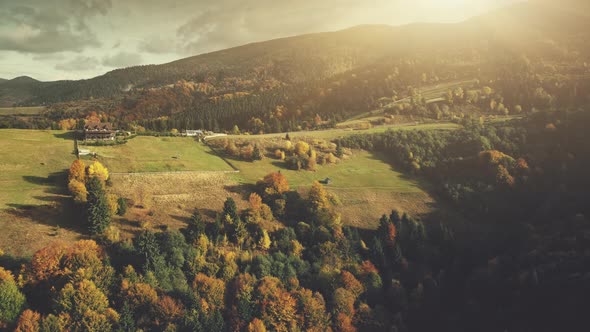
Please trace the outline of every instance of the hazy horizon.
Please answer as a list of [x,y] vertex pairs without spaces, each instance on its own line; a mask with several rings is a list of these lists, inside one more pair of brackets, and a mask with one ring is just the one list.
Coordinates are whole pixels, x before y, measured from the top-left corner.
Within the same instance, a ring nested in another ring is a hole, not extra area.
[[393,26],[415,23],[454,23],[518,1],[514,0],[454,0],[442,1],[428,0],[410,1],[370,0],[373,5],[347,0],[312,1],[306,0],[294,4],[287,2],[259,1],[247,4],[233,0],[223,0],[212,4],[202,1],[179,0],[168,3],[135,0],[127,1],[93,0],[82,3],[71,0],[53,0],[49,1],[29,0],[16,1],[0,0],[0,17],[4,18],[0,30],[0,78],[9,79],[21,76],[29,76],[42,81],[81,79],[95,77],[117,68],[139,65],[166,63],[187,57],[255,42],[310,33],[340,30],[364,24],[383,24]]

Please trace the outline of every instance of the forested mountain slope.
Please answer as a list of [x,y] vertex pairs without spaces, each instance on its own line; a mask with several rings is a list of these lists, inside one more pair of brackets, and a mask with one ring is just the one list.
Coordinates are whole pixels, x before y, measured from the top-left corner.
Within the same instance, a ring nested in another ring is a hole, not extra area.
[[[410,97],[414,88],[459,79],[479,79],[482,84],[513,80],[516,75],[523,75],[522,56],[526,56],[525,65],[534,69],[525,74],[537,78],[547,73],[546,66],[552,66],[552,73],[568,81],[573,73],[586,75],[589,50],[586,42],[590,24],[586,13],[577,9],[578,3],[574,0],[570,6],[538,2],[525,2],[456,24],[413,24],[395,27],[379,25],[360,26],[336,32],[310,34],[256,43],[187,58],[166,64],[142,66],[114,70],[98,77],[77,81],[39,82],[31,79],[0,83],[0,102],[2,106],[23,105],[51,105],[50,120],[85,117],[90,112],[103,113],[105,119],[122,124],[134,123],[153,130],[181,129],[185,127],[229,130],[235,125],[254,131],[294,130],[328,122],[333,123],[380,107],[382,99]],[[251,122],[259,118],[265,126],[255,126]],[[543,85],[537,81],[535,88]]]

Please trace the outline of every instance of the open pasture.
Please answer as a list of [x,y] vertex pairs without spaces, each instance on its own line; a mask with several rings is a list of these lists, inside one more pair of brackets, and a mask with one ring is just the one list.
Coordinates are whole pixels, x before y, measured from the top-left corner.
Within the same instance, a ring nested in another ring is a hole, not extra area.
[[215,154],[206,146],[190,138],[139,136],[129,140],[126,144],[111,146],[80,146],[98,155],[97,159],[107,167],[110,172],[117,173],[167,172],[190,171],[232,171],[231,167]]

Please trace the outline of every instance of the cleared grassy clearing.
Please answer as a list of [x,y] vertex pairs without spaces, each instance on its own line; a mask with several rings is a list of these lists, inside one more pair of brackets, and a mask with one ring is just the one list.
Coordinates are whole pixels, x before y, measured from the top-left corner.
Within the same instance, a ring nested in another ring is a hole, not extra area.
[[295,188],[308,187],[316,180],[322,180],[328,177],[333,181],[327,188],[338,190],[349,190],[360,189],[379,190],[399,192],[421,192],[419,186],[424,184],[392,169],[390,165],[384,161],[384,156],[364,151],[356,151],[348,160],[344,160],[337,164],[318,166],[315,172],[302,170],[298,171],[286,169],[282,161],[267,158],[261,161],[254,162],[240,161],[231,161],[241,172],[233,175],[240,183],[253,184],[267,174],[274,171],[281,171],[287,178],[291,187]]
[[0,107],[0,116],[5,115],[37,115],[44,111],[46,107],[42,106],[38,106],[40,107]]
[[[441,122],[437,123],[417,124],[398,124],[378,126],[368,129],[363,130],[343,129],[332,129],[317,131],[305,131],[288,133],[291,138],[318,138],[331,140],[356,134],[373,133],[378,133],[385,132],[389,130],[454,130],[460,128],[460,126],[454,123],[448,122]],[[253,135],[249,136],[241,135],[232,135],[210,138],[211,139],[226,139],[246,138],[252,140],[274,138],[284,138],[286,134],[284,133],[272,133],[274,134]]]
[[354,151],[353,155],[337,164],[320,166],[315,172],[302,170],[298,171],[285,169],[282,161],[274,160],[268,158],[254,163],[242,161],[231,161],[240,169],[240,173],[230,175],[240,184],[253,184],[271,171],[281,171],[287,178],[291,187],[305,196],[308,189],[314,181],[329,178],[333,181],[325,187],[331,192],[337,195],[342,203],[337,209],[341,214],[343,223],[351,226],[368,229],[373,229],[377,227],[379,218],[383,213],[388,213],[394,208],[411,213],[418,216],[429,211],[433,208],[434,201],[427,192],[428,184],[416,178],[410,177],[395,170],[386,160],[386,156],[363,151]]
[[148,137],[141,136],[131,139],[127,144],[112,146],[94,146],[82,147],[98,154],[98,160],[106,165],[109,170],[113,173],[187,171],[232,171],[231,167],[211,151],[210,148],[189,138],[171,137]]
[[9,254],[20,257],[27,256],[54,241],[73,241],[80,238],[80,234],[72,229],[76,221],[71,219],[65,207],[69,201],[65,188],[65,171],[75,157],[73,153],[73,143],[65,131],[11,130],[0,130],[0,229],[0,248]]
[[[460,87],[464,87],[465,85],[472,84],[477,81],[472,79],[470,80],[462,80],[443,83],[428,86],[418,89],[418,93],[429,103],[435,101],[439,101],[442,95],[448,91]],[[354,120],[358,120],[377,115],[383,113],[385,107],[389,107],[401,103],[408,102],[411,98],[406,97],[389,104],[382,108],[368,112],[362,113],[350,118],[346,122]]]
[[0,209],[22,205],[46,204],[49,197],[60,191],[57,187],[63,177],[63,173],[69,166],[75,157],[73,153],[73,141],[69,140],[68,133],[61,131],[18,130],[7,129],[0,131],[0,178]]

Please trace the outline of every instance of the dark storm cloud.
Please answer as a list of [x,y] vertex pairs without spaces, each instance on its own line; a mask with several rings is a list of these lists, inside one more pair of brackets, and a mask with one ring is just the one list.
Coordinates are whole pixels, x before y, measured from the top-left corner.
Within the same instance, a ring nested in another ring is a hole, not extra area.
[[136,65],[140,65],[142,62],[142,58],[139,54],[133,53],[124,52],[120,52],[111,56],[107,56],[103,58],[102,63],[103,66],[108,67],[119,68],[132,66]]
[[72,72],[94,70],[99,66],[99,62],[95,58],[91,57],[81,56],[77,56],[71,60],[55,65],[55,69],[63,71]]
[[49,53],[65,51],[81,51],[90,46],[101,46],[95,33],[88,24],[88,20],[98,15],[106,15],[112,6],[111,0],[0,0],[0,21],[2,25],[0,29],[0,50],[8,50],[32,53]]

